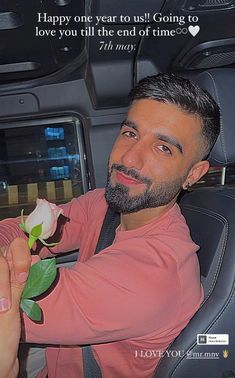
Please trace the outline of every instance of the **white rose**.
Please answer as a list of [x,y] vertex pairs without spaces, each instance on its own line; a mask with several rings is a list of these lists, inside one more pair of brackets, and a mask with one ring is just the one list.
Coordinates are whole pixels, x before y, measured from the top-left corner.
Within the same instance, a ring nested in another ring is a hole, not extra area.
[[57,226],[57,221],[60,214],[63,214],[63,210],[54,204],[49,202],[44,199],[37,199],[37,205],[34,211],[26,218],[25,225],[25,230],[29,235],[32,229],[37,225],[42,224],[42,231],[40,235],[40,239],[46,240],[47,239],[54,234]]

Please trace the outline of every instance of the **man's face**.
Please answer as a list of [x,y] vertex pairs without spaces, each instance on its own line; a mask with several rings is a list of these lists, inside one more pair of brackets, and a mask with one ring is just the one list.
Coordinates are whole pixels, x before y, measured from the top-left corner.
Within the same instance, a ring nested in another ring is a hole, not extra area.
[[110,206],[123,213],[129,213],[148,208],[152,208],[166,205],[175,200],[187,178],[190,170],[196,159],[199,144],[201,140],[201,127],[199,119],[193,115],[186,114],[173,104],[163,103],[151,99],[135,100],[128,112],[127,118],[123,123],[110,155],[108,171],[108,177],[105,194],[106,199]]

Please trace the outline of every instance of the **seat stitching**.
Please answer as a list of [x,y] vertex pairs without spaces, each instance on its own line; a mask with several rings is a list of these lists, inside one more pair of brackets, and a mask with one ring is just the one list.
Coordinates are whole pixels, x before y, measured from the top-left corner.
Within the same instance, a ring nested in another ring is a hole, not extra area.
[[[224,312],[226,312],[235,294],[235,283],[234,283],[232,288],[230,297],[229,297],[225,306],[220,312],[217,316],[215,320],[203,331],[204,333],[208,332],[211,328],[213,326],[218,322]],[[172,374],[178,369],[180,365],[183,361],[185,358],[185,356],[184,355],[180,361],[179,361],[177,365],[173,370],[171,374],[171,378],[172,376]],[[187,351],[191,351],[197,344],[195,341]]]
[[[221,136],[220,138],[221,148],[223,152],[226,162],[229,162],[229,160],[227,156],[224,139],[223,121],[222,115],[221,113],[220,122],[221,129],[220,130]],[[207,71],[207,72],[202,73],[197,76],[203,76],[203,74],[209,75],[208,76],[211,78],[214,88],[216,99],[220,108],[221,109],[222,109],[219,97],[218,92],[216,85],[216,83],[212,74],[210,74],[212,73]],[[213,159],[216,161],[220,163],[223,163],[217,159]]]
[[[189,205],[183,205],[184,208],[187,209],[196,211],[200,213],[203,213],[209,216],[214,217],[218,220],[223,224],[224,224],[227,230],[226,234],[224,238],[228,239],[229,227],[228,223],[225,217],[224,217],[219,214],[209,210],[204,209]],[[226,310],[230,303],[234,295],[235,291],[233,289],[232,293],[233,293],[227,303],[225,308],[223,308],[221,312],[217,315],[217,319],[216,319],[202,332],[206,333],[214,324],[216,324],[221,316]],[[214,284],[216,281],[218,276],[218,272],[219,272],[218,268],[222,261],[224,255],[226,242],[225,244],[223,240],[222,245],[223,245],[222,252],[219,257],[219,260],[217,266],[215,270],[216,270],[211,287],[213,286],[214,288]],[[171,376],[174,374],[181,364],[185,358],[185,356],[182,357],[182,358],[174,368],[172,371]],[[211,293],[211,288],[210,288],[207,296],[204,300],[201,306],[204,305],[209,298]],[[191,351],[197,344],[195,341],[188,349],[188,351]]]
[[220,221],[225,227],[226,231],[224,237],[222,234],[222,250],[220,254],[219,255],[218,261],[212,281],[210,286],[208,289],[208,295],[203,299],[205,300],[201,303],[204,304],[211,294],[215,286],[216,280],[217,282],[218,275],[223,258],[225,250],[225,246],[228,239],[229,227],[227,220],[222,216],[221,215],[205,209],[203,209],[188,205],[185,205],[184,208],[205,214]]

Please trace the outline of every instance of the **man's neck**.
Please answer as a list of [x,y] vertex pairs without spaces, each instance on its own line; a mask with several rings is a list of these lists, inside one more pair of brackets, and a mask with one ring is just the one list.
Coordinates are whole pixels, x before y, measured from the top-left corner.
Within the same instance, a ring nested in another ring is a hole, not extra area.
[[136,212],[125,214],[121,213],[121,230],[126,231],[128,231],[136,229],[145,225],[152,222],[153,220],[158,218],[161,216],[171,208],[175,204],[176,200],[172,200],[169,204],[155,208],[149,208],[141,210]]

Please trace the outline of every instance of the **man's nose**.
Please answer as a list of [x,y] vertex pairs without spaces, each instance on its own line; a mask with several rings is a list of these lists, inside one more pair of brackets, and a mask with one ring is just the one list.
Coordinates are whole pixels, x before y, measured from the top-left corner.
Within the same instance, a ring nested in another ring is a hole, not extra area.
[[132,145],[124,154],[122,158],[123,165],[127,167],[128,168],[134,168],[140,170],[143,168],[144,162],[145,157],[144,157],[146,150],[146,146],[145,148],[144,144],[139,141]]

